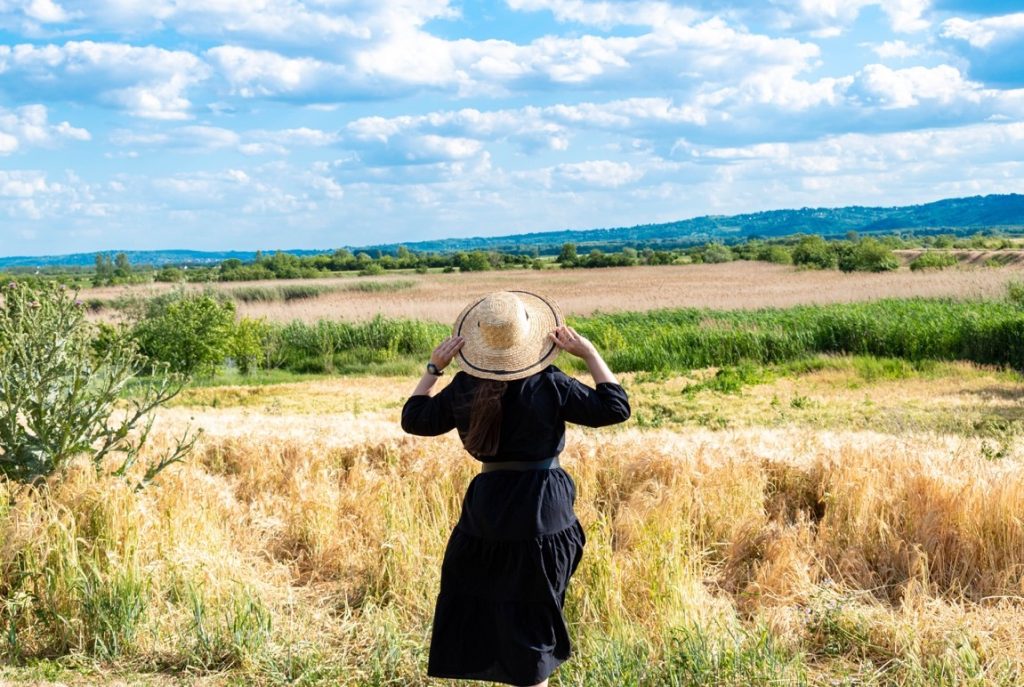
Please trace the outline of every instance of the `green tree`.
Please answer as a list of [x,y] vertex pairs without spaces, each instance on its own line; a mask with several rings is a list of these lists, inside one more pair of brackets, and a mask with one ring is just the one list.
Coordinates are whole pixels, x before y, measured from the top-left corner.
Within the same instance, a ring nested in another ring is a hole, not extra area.
[[271,333],[271,328],[265,319],[242,318],[234,327],[228,349],[228,354],[234,361],[239,371],[245,374],[249,374],[258,368],[265,358],[265,343]]
[[111,284],[114,276],[114,267],[109,255],[100,253],[95,254],[95,270],[92,281],[94,286],[101,286]]
[[845,272],[859,271],[876,272],[889,271],[898,269],[900,263],[889,247],[874,238],[865,238],[842,251],[837,260],[838,268]]
[[714,242],[707,245],[703,253],[703,259],[705,263],[722,263],[732,261],[734,257],[732,250],[727,246],[718,242]]
[[560,253],[556,259],[556,261],[566,267],[571,267],[575,265],[578,259],[577,251],[577,247],[575,243],[568,242],[563,244]]
[[835,252],[828,243],[820,236],[814,235],[801,238],[792,251],[792,260],[795,265],[804,266],[820,269],[831,269],[837,266],[837,257]]
[[20,481],[33,481],[56,472],[76,456],[88,456],[97,471],[133,478],[139,488],[171,464],[183,460],[196,440],[186,431],[167,452],[147,462],[139,462],[141,448],[146,444],[153,421],[152,411],[180,393],[184,379],[158,369],[155,378],[135,386],[128,400],[122,400],[123,391],[148,364],[124,333],[107,326],[101,346],[94,345],[98,329],[84,318],[84,307],[69,291],[51,283],[34,288],[12,283],[4,287],[4,297],[0,309],[0,474]]
[[115,279],[123,281],[130,279],[132,272],[132,268],[127,254],[123,252],[120,252],[116,254],[114,261],[113,275]]
[[192,375],[210,374],[226,359],[234,330],[235,307],[232,301],[221,302],[208,294],[178,292],[164,297],[152,299],[142,320],[134,325],[133,335],[142,353],[155,363],[166,363],[172,371]]

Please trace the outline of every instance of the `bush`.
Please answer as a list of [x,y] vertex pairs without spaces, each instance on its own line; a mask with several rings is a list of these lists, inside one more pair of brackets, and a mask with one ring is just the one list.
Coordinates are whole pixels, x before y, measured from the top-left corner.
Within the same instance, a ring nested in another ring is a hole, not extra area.
[[[84,317],[84,305],[63,289],[52,284],[31,288],[11,283],[4,288],[4,300],[0,308],[0,474],[20,481],[33,481],[56,472],[76,456],[87,455],[98,472],[107,471],[126,477],[137,461],[140,449],[146,443],[151,425],[150,413],[180,392],[183,382],[179,377],[162,375],[139,388],[125,409],[119,402],[122,391],[147,364],[125,335],[108,326],[99,339],[94,338],[95,329]],[[148,464],[136,484],[141,487],[169,465],[183,459],[194,443],[185,433],[167,453]]]
[[838,257],[837,262],[839,269],[845,272],[861,271],[870,272],[876,272],[889,271],[898,269],[900,263],[893,253],[891,248],[872,238],[865,238],[842,251]]
[[779,264],[793,264],[793,257],[789,250],[783,246],[777,245],[765,246],[756,253],[756,260]]
[[955,255],[947,252],[931,251],[926,251],[921,254],[911,261],[909,266],[912,271],[918,271],[930,269],[935,269],[939,270],[951,267],[956,266],[959,262]]
[[166,363],[172,371],[188,374],[211,374],[227,355],[234,331],[235,308],[231,301],[219,301],[209,294],[177,293],[160,295],[149,302],[144,318],[135,325],[132,334],[143,354],[155,363]]
[[709,243],[706,247],[703,253],[703,262],[708,263],[722,263],[732,261],[734,257],[732,250],[728,247],[720,243]]
[[371,276],[383,274],[385,270],[379,263],[369,263],[362,269],[358,271],[358,276]]
[[177,283],[184,282],[186,278],[185,272],[179,268],[171,266],[165,266],[158,271],[154,277],[154,281],[161,282]]
[[831,269],[837,266],[837,256],[828,243],[821,236],[809,236],[801,239],[792,250],[792,260],[795,265],[804,266],[817,269]]
[[235,326],[228,349],[228,353],[241,373],[248,374],[257,369],[265,361],[265,343],[269,337],[271,328],[265,319],[242,318]]

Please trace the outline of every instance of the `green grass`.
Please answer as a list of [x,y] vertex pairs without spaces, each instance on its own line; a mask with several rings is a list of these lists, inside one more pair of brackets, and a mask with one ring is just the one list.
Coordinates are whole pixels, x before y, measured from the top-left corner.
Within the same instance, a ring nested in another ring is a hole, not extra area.
[[914,361],[935,360],[962,360],[1024,369],[1024,311],[1007,301],[958,301],[942,299],[886,299],[873,302],[756,310],[717,311],[698,309],[661,310],[644,313],[615,313],[568,320],[595,344],[616,371],[688,370],[751,363],[764,365],[795,361],[821,353],[865,355]]

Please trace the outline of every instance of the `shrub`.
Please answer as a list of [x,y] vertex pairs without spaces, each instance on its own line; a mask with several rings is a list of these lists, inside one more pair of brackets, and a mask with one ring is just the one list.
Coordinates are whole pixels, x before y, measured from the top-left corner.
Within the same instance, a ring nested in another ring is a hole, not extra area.
[[369,263],[362,269],[358,273],[359,276],[371,276],[383,274],[385,271],[381,265],[377,263]]
[[777,245],[765,246],[758,251],[756,255],[756,260],[779,264],[793,264],[793,257],[789,250],[783,246]]
[[228,353],[241,373],[248,374],[257,369],[265,359],[264,342],[269,338],[271,328],[265,319],[242,318],[235,326],[228,348]]
[[794,264],[819,269],[831,269],[837,266],[837,257],[835,252],[821,236],[809,236],[801,239],[792,250],[792,260]]
[[728,247],[720,243],[709,243],[706,247],[703,253],[703,261],[706,263],[722,263],[732,261],[734,257],[732,250]]
[[949,267],[956,266],[959,262],[955,255],[947,252],[927,251],[921,254],[910,262],[909,266],[912,271],[917,271],[931,269],[935,269],[940,270]]
[[150,300],[145,317],[134,326],[133,335],[141,350],[151,361],[166,363],[172,371],[188,374],[209,374],[225,360],[234,330],[235,307],[231,301],[219,301],[211,295],[177,292],[160,296]]
[[179,268],[171,266],[165,266],[158,271],[154,277],[154,280],[158,282],[164,282],[175,283],[184,282],[186,277],[185,272]]
[[[4,300],[0,308],[0,472],[13,480],[33,481],[56,472],[77,455],[88,455],[98,472],[107,471],[126,477],[137,461],[140,449],[146,443],[152,422],[151,411],[177,395],[184,383],[179,377],[160,374],[152,381],[140,386],[125,408],[118,403],[123,390],[147,364],[126,336],[109,327],[102,332],[101,345],[94,345],[94,328],[84,317],[84,306],[65,290],[52,284],[31,288],[9,284],[4,289]],[[147,465],[136,486],[142,486],[169,465],[183,459],[195,442],[186,432],[168,452]]]
[[861,271],[870,272],[878,272],[896,270],[900,264],[890,248],[873,238],[867,238],[859,241],[841,252],[837,260],[838,268],[845,272]]

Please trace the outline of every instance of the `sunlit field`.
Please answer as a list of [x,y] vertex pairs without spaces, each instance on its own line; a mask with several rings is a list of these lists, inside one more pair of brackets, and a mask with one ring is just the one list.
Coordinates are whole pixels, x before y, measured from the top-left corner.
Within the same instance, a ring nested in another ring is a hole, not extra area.
[[[668,377],[642,373],[621,376],[633,402],[634,415],[623,427],[570,430],[563,462],[579,488],[576,507],[589,539],[566,606],[576,655],[555,673],[551,685],[1017,685],[1024,679],[1020,629],[1024,614],[1024,479],[1022,379],[1015,373],[962,363],[918,365],[874,358],[820,357],[800,368],[761,370],[738,385],[714,385],[715,369]],[[350,377],[278,385],[190,388],[159,414],[153,452],[188,424],[205,430],[194,455],[136,495],[117,480],[98,480],[87,467],[38,494],[6,483],[0,501],[0,567],[7,582],[17,577],[23,593],[3,601],[4,653],[26,667],[0,669],[0,681],[78,684],[221,684],[442,685],[424,678],[431,615],[443,548],[475,466],[453,434],[435,439],[405,436],[398,426],[399,408],[416,381],[410,377]]]
[[[422,275],[411,273],[365,277],[347,277],[310,280],[287,280],[287,285],[316,284],[339,289],[316,297],[286,301],[239,302],[238,314],[286,322],[296,318],[310,323],[322,318],[365,319],[378,315],[451,323],[468,299],[494,290],[525,289],[542,292],[556,300],[567,315],[589,315],[596,312],[639,311],[671,307],[705,307],[717,309],[784,307],[800,304],[861,301],[887,297],[941,297],[978,298],[1003,296],[1008,282],[1022,277],[1024,266],[1015,263],[1002,267],[968,267],[938,271],[911,272],[907,269],[884,273],[844,273],[833,270],[804,270],[766,263],[740,261],[718,264],[646,266],[566,270],[516,270]],[[144,296],[174,287],[168,284],[87,289],[82,292],[82,298],[111,300],[128,295]],[[281,281],[215,283],[208,286],[230,293],[241,289],[277,288]],[[116,311],[103,311],[98,318],[116,318]],[[207,288],[192,283],[188,288]]]

